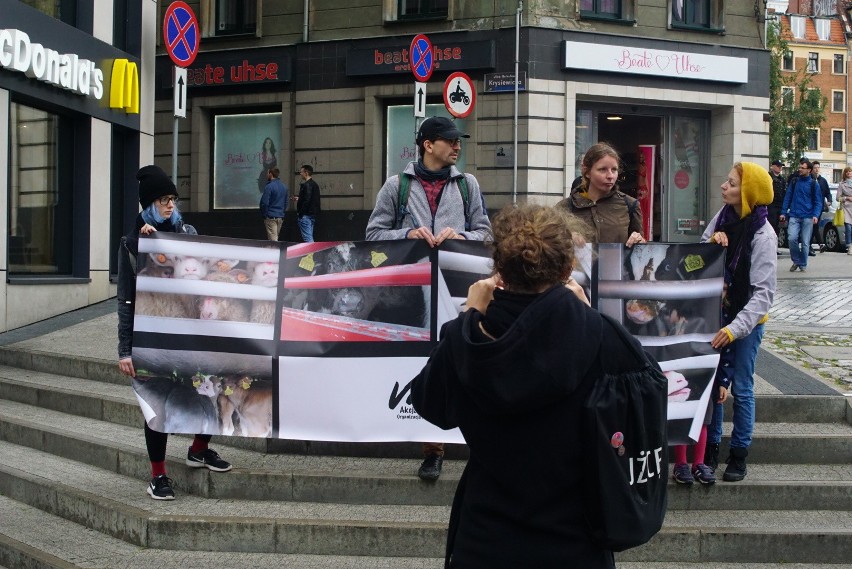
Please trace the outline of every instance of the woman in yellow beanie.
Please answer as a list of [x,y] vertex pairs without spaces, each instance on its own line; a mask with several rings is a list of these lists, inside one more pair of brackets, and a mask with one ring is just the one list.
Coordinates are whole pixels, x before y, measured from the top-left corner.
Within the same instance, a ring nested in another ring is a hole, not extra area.
[[772,227],[767,221],[767,205],[773,201],[772,180],[765,168],[750,162],[736,162],[729,173],[727,180],[721,185],[723,206],[709,223],[701,240],[716,243],[726,248],[725,267],[725,291],[722,304],[723,328],[718,331],[710,345],[722,352],[716,379],[719,390],[709,430],[705,463],[712,468],[717,468],[722,428],[723,404],[730,390],[734,397],[730,451],[723,481],[740,481],[746,476],[746,459],[751,442],[755,416],[754,403],[753,376],[756,357],[764,332],[764,326],[776,291],[777,237]]

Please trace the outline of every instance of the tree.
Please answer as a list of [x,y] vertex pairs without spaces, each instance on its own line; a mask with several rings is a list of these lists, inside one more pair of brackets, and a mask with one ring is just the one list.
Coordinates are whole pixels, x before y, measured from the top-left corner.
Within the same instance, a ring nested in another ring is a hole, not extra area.
[[780,158],[794,161],[801,157],[808,148],[808,138],[811,131],[819,127],[826,118],[825,109],[828,101],[818,88],[812,87],[812,80],[806,68],[794,73],[783,71],[782,62],[789,49],[788,43],[782,34],[778,20],[769,23],[767,31],[767,47],[770,51],[770,71],[769,78],[770,100],[770,159]]

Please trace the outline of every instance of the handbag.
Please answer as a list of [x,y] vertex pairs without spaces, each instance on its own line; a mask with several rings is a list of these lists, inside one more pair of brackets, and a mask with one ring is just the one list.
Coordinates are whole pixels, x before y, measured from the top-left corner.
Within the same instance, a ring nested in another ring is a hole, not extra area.
[[836,227],[843,227],[845,221],[845,217],[843,207],[839,204],[835,212],[833,220],[833,225]]
[[[601,314],[604,321],[601,351],[599,357],[602,374],[595,382],[584,404],[582,420],[584,452],[588,458],[587,477],[584,481],[586,502],[586,518],[592,542],[607,550],[620,551],[646,543],[662,528],[667,505],[668,455],[667,424],[667,402],[668,382],[655,361],[646,354],[639,343],[618,323],[608,316]],[[630,371],[613,370],[609,362],[620,360],[611,351],[627,349],[637,365]]]

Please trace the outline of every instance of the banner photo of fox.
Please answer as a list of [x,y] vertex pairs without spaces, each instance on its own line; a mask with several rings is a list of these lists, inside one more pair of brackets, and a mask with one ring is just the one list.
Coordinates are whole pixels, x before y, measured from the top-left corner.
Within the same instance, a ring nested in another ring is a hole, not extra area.
[[724,249],[712,244],[681,244],[647,243],[629,249],[618,244],[600,244],[596,264],[597,277],[593,279],[593,299],[599,310],[619,320],[642,344],[645,350],[658,361],[669,382],[668,412],[669,444],[693,444],[697,441],[702,424],[709,421],[709,401],[714,395],[714,378],[720,354],[710,346],[710,341],[721,326],[720,301],[723,289]]

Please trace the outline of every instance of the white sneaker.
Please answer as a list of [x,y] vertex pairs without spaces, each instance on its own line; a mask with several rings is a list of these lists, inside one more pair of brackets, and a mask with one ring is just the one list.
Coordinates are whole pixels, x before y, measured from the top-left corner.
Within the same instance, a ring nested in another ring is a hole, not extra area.
[[852,245],[848,245],[850,246],[847,246],[847,255],[852,255]]

